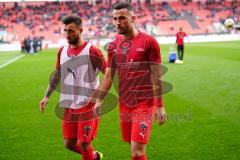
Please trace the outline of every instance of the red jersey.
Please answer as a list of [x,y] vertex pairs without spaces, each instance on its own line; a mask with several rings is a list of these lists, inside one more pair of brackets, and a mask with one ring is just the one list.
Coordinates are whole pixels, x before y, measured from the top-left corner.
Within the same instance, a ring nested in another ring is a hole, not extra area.
[[[93,46],[91,46],[90,49],[90,54],[89,52],[90,56],[91,62],[94,68],[97,68],[104,73],[105,71],[106,66],[106,62],[102,54],[101,50],[100,50],[97,48]],[[89,42],[85,42],[84,44],[79,47],[75,48],[68,47],[68,49],[67,53],[69,57],[72,55],[76,56],[85,48],[88,43]],[[56,65],[56,69],[59,70],[60,70],[60,60],[61,54],[63,47],[61,47],[58,52],[57,62]],[[98,58],[93,58],[96,57]]]
[[176,41],[177,45],[184,45],[184,37],[188,35],[184,32],[178,32],[176,35]]
[[[161,64],[160,48],[158,42],[151,36],[146,34],[139,31],[138,35],[133,38],[134,39],[128,40],[124,40],[122,36],[118,36],[113,42],[111,42],[108,48],[108,67],[110,67],[118,72],[119,86],[119,91],[120,105],[122,104],[125,106],[133,107],[142,106],[154,106],[155,102],[153,91],[153,79],[150,69],[151,71],[150,65],[154,63],[155,64]],[[162,107],[162,99],[159,100],[157,106]]]

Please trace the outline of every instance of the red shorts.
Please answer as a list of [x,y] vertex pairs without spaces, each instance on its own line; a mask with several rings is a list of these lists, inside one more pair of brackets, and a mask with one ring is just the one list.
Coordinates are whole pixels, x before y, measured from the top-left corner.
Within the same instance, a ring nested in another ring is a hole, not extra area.
[[[84,120],[77,120],[71,121],[62,119],[62,130],[64,139],[67,139],[76,138],[81,142],[90,142],[96,137],[98,128],[99,118],[92,118],[94,119]],[[72,109],[66,108],[64,112],[65,117],[66,116],[69,116],[69,114],[76,113],[74,114],[80,113],[84,113],[82,112],[86,111],[86,108],[76,109]],[[91,107],[93,107],[92,105]],[[88,109],[89,111],[89,108]]]
[[143,106],[135,108],[131,108],[123,106],[120,106],[120,119],[122,134],[122,140],[126,142],[129,142],[134,141],[140,143],[147,144],[149,140],[150,135],[152,126],[152,123],[154,119],[154,114],[155,108],[153,107],[147,107]]

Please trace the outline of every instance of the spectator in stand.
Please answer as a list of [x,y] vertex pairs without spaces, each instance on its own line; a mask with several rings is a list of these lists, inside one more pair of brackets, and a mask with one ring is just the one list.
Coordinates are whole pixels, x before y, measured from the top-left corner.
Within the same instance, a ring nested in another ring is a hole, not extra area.
[[37,51],[38,44],[38,40],[37,37],[34,37],[33,40],[33,47],[34,53],[37,53],[38,49]]
[[21,46],[21,51],[23,54],[26,50],[25,49],[24,43],[24,40],[23,38],[20,42]]
[[31,40],[29,36],[24,40],[24,45],[27,53],[30,53],[31,47]]
[[40,36],[38,39],[38,46],[40,52],[42,49],[42,38]]

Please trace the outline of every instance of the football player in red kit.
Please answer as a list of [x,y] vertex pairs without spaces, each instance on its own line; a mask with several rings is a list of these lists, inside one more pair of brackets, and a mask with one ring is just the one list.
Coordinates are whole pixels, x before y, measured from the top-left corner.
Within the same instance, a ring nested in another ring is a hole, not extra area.
[[[151,96],[155,92],[161,92],[161,88],[157,90],[154,90],[159,81],[161,73],[159,66],[161,62],[160,49],[159,45],[155,38],[140,31],[135,28],[134,23],[136,18],[133,11],[133,7],[129,4],[120,2],[113,6],[113,21],[119,36],[116,36],[115,40],[110,43],[108,49],[108,62],[104,77],[99,88],[100,91],[96,100],[95,108],[101,110],[102,100],[110,88],[113,81],[113,76],[117,70],[119,82],[119,101],[120,119],[122,135],[122,140],[130,144],[132,160],[146,160],[146,146],[149,140],[153,120],[155,115],[159,124],[165,123],[166,115],[163,103],[161,93],[155,93]],[[148,64],[155,64],[151,65],[152,71],[148,70],[150,65]],[[152,76],[152,73],[157,74],[159,77]],[[160,83],[157,87],[161,86]]]
[[[68,92],[64,92],[62,88],[60,94],[60,105],[65,107],[64,110],[64,115],[62,121],[62,127],[64,142],[65,147],[74,152],[81,154],[83,160],[99,160],[103,157],[101,153],[94,150],[91,143],[96,136],[98,127],[98,123],[99,119],[95,117],[89,117],[85,120],[81,119],[76,120],[72,119],[65,118],[70,115],[79,115],[92,109],[93,111],[94,104],[88,102],[87,97],[92,93],[85,93],[89,88],[88,92],[97,88],[99,84],[99,80],[97,76],[93,77],[92,75],[97,75],[99,70],[105,73],[106,63],[102,54],[100,50],[95,47],[89,42],[85,41],[81,36],[82,31],[83,31],[81,18],[75,15],[69,15],[64,17],[62,21],[63,25],[63,29],[65,33],[68,44],[64,46],[59,49],[56,67],[56,71],[53,79],[57,81],[61,80],[61,87],[65,85],[62,84],[74,86]],[[41,113],[43,112],[48,102],[48,100],[53,91],[54,87],[49,85],[45,95],[43,99],[39,104]],[[85,80],[86,77],[93,80],[89,81]],[[83,86],[83,90],[76,91]],[[82,59],[82,62],[78,61],[78,59]],[[66,64],[71,64],[69,65],[66,68]],[[74,69],[70,67],[75,66]],[[69,103],[63,103],[65,102],[71,102]]]
[[178,54],[178,58],[180,61],[181,62],[183,61],[184,53],[184,37],[188,36],[187,35],[184,31],[183,33],[183,30],[181,26],[178,33],[177,31],[176,38],[177,50]]

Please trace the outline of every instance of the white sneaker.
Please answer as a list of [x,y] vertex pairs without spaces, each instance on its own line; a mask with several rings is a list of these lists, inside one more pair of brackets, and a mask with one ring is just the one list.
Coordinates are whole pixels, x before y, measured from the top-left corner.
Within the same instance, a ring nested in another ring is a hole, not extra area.
[[102,153],[98,151],[94,151],[95,155],[95,156],[94,160],[102,160],[103,158],[103,154]]
[[184,62],[181,60],[179,60],[179,64],[183,64]]
[[182,64],[182,61],[177,59],[175,62],[177,64]]

